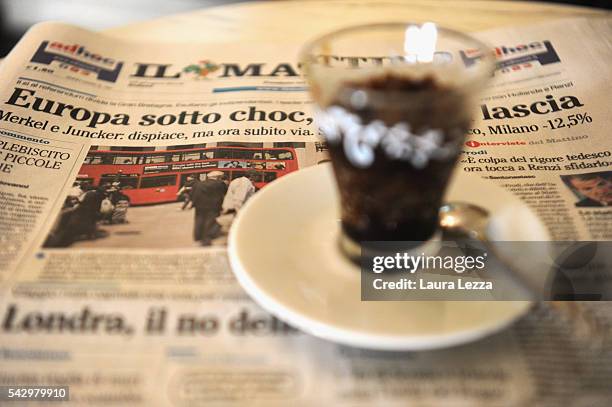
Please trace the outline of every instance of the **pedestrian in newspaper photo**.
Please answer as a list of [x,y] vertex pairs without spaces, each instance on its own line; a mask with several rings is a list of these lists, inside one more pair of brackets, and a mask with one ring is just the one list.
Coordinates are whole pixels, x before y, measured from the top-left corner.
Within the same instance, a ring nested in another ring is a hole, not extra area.
[[98,188],[93,190],[86,191],[74,201],[74,196],[69,194],[57,220],[45,243],[45,247],[65,247],[69,246],[77,239],[82,236],[92,239],[96,237],[97,233],[97,222],[100,215],[100,208],[106,196],[105,189]]
[[256,179],[257,173],[256,171],[250,171],[244,176],[233,179],[230,183],[222,205],[223,213],[237,213],[250,197],[255,193],[256,189],[253,180]]
[[213,238],[217,237],[220,231],[220,225],[215,221],[221,212],[223,201],[228,188],[226,184],[223,180],[224,174],[220,171],[213,171],[208,173],[204,181],[198,181],[194,183],[192,193],[192,199],[195,210],[194,231],[194,240],[199,241],[202,246],[210,246]]
[[112,209],[109,224],[127,223],[127,213],[130,203],[130,198],[124,193],[122,191],[123,188],[119,182],[113,182],[110,191],[109,189],[108,197],[112,205]]
[[69,190],[68,195],[69,198],[74,198],[78,200],[78,199],[83,193],[84,192],[80,181],[76,180],[73,184],[72,188]]
[[109,196],[114,192],[114,188],[109,184],[105,184],[101,192],[105,195],[100,205],[99,212],[100,221],[110,224],[112,219],[112,214],[114,210],[114,206]]
[[251,170],[244,176],[233,179],[230,183],[222,204],[222,212],[221,216],[217,218],[217,222],[220,224],[223,231],[227,233],[237,213],[251,196],[257,191],[253,182],[256,178],[258,174],[255,170]]
[[183,204],[180,210],[191,209],[193,205],[191,196],[192,194],[193,187],[196,181],[192,175],[187,176],[185,184],[181,187],[177,193],[177,195],[180,201],[183,201]]

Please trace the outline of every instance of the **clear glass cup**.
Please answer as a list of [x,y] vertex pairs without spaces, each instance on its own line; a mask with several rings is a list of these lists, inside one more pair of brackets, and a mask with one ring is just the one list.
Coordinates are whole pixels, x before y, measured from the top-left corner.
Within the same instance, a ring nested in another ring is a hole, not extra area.
[[490,47],[467,35],[428,23],[382,23],[345,28],[325,35],[307,44],[301,52],[300,63],[309,83],[315,106],[315,120],[328,143],[330,155],[340,195],[342,222],[341,248],[351,257],[358,257],[371,241],[401,241],[426,242],[434,238],[438,230],[438,212],[447,185],[457,161],[478,100],[479,92],[493,75],[495,60]]

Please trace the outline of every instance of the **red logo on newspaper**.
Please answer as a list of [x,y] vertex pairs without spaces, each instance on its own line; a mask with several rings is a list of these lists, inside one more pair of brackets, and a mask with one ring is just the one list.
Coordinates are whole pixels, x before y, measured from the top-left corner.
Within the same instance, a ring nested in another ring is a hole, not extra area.
[[97,79],[109,82],[116,82],[124,63],[91,51],[82,45],[76,44],[66,44],[56,41],[43,41],[29,61],[42,64],[49,65],[56,62],[60,68],[70,67],[70,71],[74,72],[78,72],[85,75],[95,74]]
[[[493,53],[497,61],[497,70],[503,73],[517,71],[522,69],[531,68],[537,64],[541,66],[560,62],[560,58],[551,42],[547,40],[544,40],[510,46],[502,45],[494,48]],[[480,50],[474,49],[467,49],[459,52],[464,64],[469,67],[476,63],[482,56]]]
[[488,142],[471,140],[466,142],[465,141],[465,145],[469,147],[475,148],[483,146],[506,146],[523,145],[527,145],[527,142],[522,140],[505,141],[493,142]]

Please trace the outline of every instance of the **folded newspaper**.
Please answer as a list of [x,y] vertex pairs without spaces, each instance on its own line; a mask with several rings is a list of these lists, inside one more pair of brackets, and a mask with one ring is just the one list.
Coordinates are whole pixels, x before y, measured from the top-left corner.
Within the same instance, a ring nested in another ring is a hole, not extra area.
[[[0,66],[0,386],[69,386],[72,405],[111,403],[125,405],[236,405],[609,406],[612,398],[612,304],[583,302],[538,306],[511,327],[476,343],[443,350],[412,353],[375,352],[341,346],[304,334],[263,311],[243,293],[230,271],[225,250],[227,233],[235,214],[252,193],[284,175],[328,160],[326,145],[314,123],[312,105],[295,56],[300,44],[161,45],[132,43],[64,24],[44,23],[31,29]],[[459,169],[498,185],[517,195],[538,214],[554,240],[608,240],[612,239],[612,147],[610,136],[612,65],[612,21],[608,19],[569,19],[531,27],[510,28],[477,34],[493,46],[499,65],[492,85],[482,99],[465,144]],[[199,199],[190,192],[196,180],[206,176],[239,180],[231,191],[214,191]],[[221,213],[195,216],[202,199],[223,204]]]

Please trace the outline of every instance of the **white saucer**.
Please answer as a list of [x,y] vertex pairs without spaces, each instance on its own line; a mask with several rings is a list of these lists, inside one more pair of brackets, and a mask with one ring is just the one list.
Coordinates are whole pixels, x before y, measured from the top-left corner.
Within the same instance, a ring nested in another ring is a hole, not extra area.
[[[420,350],[445,347],[475,340],[505,327],[527,311],[531,303],[518,301],[496,302],[389,301],[361,302],[360,271],[337,251],[337,238],[340,227],[336,186],[330,164],[323,164],[292,173],[272,183],[256,194],[241,211],[231,229],[229,237],[229,255],[232,268],[239,282],[249,295],[265,309],[290,324],[313,335],[347,345],[380,350]],[[548,240],[547,231],[534,214],[512,194],[474,174],[466,175],[458,171],[449,189],[446,200],[473,202],[495,213],[491,231],[493,240]]]

